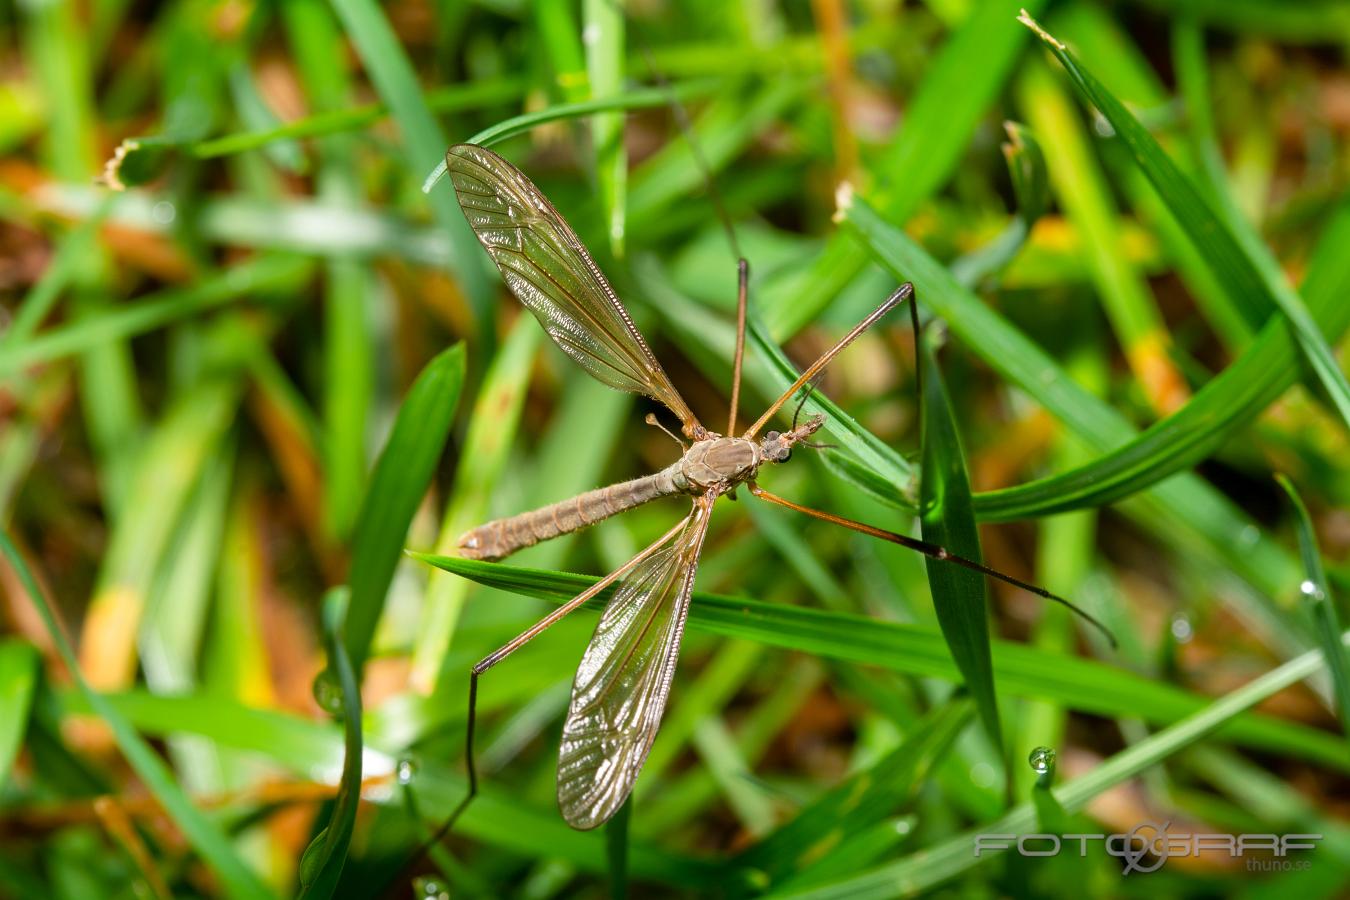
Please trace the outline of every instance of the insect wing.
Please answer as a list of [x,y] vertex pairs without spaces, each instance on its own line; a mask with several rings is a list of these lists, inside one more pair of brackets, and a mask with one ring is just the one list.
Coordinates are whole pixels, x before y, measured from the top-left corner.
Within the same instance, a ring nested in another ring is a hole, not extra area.
[[678,539],[648,558],[625,578],[607,605],[577,671],[560,747],[558,781],[558,800],[564,818],[576,829],[591,829],[607,821],[628,797],[654,740],[670,690],[697,566],[708,524],[712,494],[698,499]]
[[665,404],[678,416],[688,433],[699,423],[672,384],[614,292],[573,230],[526,175],[494,152],[473,144],[458,144],[447,150],[447,167],[460,204],[470,224],[513,293],[536,316],[552,339],[600,381],[618,389],[643,394]]

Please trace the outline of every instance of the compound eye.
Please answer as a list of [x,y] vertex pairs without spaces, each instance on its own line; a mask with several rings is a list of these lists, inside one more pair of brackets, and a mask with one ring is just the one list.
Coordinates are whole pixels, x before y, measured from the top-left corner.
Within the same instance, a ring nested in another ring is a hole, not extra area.
[[781,438],[781,434],[776,431],[770,431],[766,433],[765,438],[766,441],[771,442],[777,441]]
[[791,449],[785,448],[781,453],[779,460],[780,462],[784,463],[790,460],[791,454]]

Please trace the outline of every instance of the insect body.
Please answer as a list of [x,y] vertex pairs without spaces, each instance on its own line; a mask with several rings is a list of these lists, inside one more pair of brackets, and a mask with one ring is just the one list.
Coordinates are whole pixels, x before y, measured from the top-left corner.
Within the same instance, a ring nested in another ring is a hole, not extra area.
[[725,437],[709,432],[690,446],[681,459],[665,469],[643,477],[601,488],[535,511],[487,523],[465,533],[459,540],[460,555],[473,559],[499,560],[518,550],[595,523],[649,501],[678,494],[701,496],[711,491],[722,495],[753,479],[763,464],[787,461],[792,445],[805,440],[822,426],[823,418],[812,418],[786,433],[770,432],[758,442],[742,438]]

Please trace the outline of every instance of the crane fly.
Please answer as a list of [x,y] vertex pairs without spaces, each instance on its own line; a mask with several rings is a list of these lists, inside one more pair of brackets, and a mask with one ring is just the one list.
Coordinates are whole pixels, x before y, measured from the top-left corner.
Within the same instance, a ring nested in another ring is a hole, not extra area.
[[447,150],[447,170],[466,218],[512,293],[534,314],[557,345],[603,384],[656,399],[676,416],[689,443],[681,459],[657,473],[583,493],[572,499],[476,527],[459,538],[462,557],[497,561],[518,550],[585,527],[657,498],[684,494],[692,499],[688,515],[623,565],[476,664],[471,671],[466,744],[469,792],[442,828],[447,830],[478,791],[473,746],[478,678],[524,644],[610,586],[617,585],[577,669],[560,744],[557,793],[562,816],[574,829],[592,829],[606,822],[628,798],[654,740],[670,690],[698,564],[714,503],[743,484],[754,497],[960,565],[1072,607],[1056,595],[929,543],[801,505],[760,488],[755,479],[763,467],[788,461],[794,445],[807,445],[825,421],[817,415],[783,432],[762,430],[783,405],[816,378],[836,355],[891,309],[908,300],[917,338],[913,284],[905,283],[810,366],[754,423],[737,436],[737,411],[745,335],[749,265],[739,262],[736,342],[727,433],[715,433],[701,424],[661,367],[626,310],[571,227],[525,174],[488,148],[460,143]]

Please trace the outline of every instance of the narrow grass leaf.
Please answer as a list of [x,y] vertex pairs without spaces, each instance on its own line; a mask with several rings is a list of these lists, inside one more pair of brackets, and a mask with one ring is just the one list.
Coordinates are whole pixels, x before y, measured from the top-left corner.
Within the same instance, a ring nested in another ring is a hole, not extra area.
[[[610,250],[618,258],[624,257],[627,200],[628,160],[624,139],[625,119],[618,113],[597,114],[591,121],[591,133],[600,198]],[[623,8],[610,0],[582,0],[583,42],[591,99],[605,99],[621,91],[625,75],[625,21]]]
[[448,437],[462,389],[465,373],[465,350],[462,343],[447,349],[428,363],[409,390],[374,469],[354,530],[350,579],[351,599],[343,631],[347,655],[360,676],[412,518],[427,490]]
[[1077,59],[1064,44],[1040,28],[1026,12],[1021,20],[1040,36],[1053,55],[1061,62],[1082,99],[1097,109],[1109,121],[1166,204],[1210,262],[1213,269],[1235,295],[1264,297],[1284,314],[1303,353],[1346,423],[1350,426],[1350,383],[1342,372],[1326,340],[1301,297],[1290,286],[1274,256],[1249,226],[1216,214],[1196,188],[1157,143],[1149,132]]
[[357,673],[346,651],[342,630],[350,596],[346,588],[335,588],[325,596],[322,606],[323,639],[329,658],[328,671],[334,675],[340,688],[344,741],[344,761],[337,794],[328,823],[315,838],[315,844],[322,843],[312,856],[306,851],[309,863],[302,877],[305,885],[300,897],[325,900],[337,891],[341,874],[347,858],[361,796],[363,750],[361,700]]
[[[370,78],[401,129],[407,168],[412,172],[424,171],[442,157],[448,144],[426,104],[412,64],[380,6],[373,0],[334,0],[333,5],[364,63]],[[461,282],[471,310],[485,335],[491,318],[492,289],[486,268],[487,262],[471,230],[451,192],[439,192],[428,197],[437,221],[449,236],[453,254],[454,273]]]
[[[689,620],[692,629],[722,636],[745,638],[773,646],[904,673],[955,681],[961,676],[940,633],[922,627],[882,621],[858,615],[817,610],[694,591]],[[1106,715],[1139,716],[1150,722],[1169,724],[1204,707],[1207,699],[1110,665],[997,640],[992,642],[993,673],[1004,693],[1053,699],[1069,708]],[[596,577],[529,569],[446,556],[410,552],[411,557],[481,584],[561,604],[600,580]],[[1224,732],[1224,738],[1250,746],[1263,746],[1314,759],[1339,771],[1350,771],[1342,740],[1318,730],[1253,714],[1237,717]],[[611,587],[586,605],[599,611],[613,592]]]
[[619,900],[629,895],[628,866],[629,840],[632,800],[631,794],[605,826],[606,847],[609,869],[610,896]]
[[61,326],[31,337],[11,348],[0,359],[0,378],[13,375],[29,367],[106,346],[122,339],[142,334],[222,306],[255,296],[278,296],[296,293],[312,272],[312,262],[294,257],[266,256],[203,279],[193,287],[165,290],[127,305],[102,307]]
[[[473,408],[454,477],[453,490],[443,515],[436,546],[439,552],[453,552],[462,533],[486,520],[493,491],[506,470],[511,445],[515,440],[535,355],[545,335],[532,316],[519,316],[488,369]],[[466,596],[464,583],[432,572],[425,595],[420,626],[414,643],[411,680],[416,689],[425,694],[435,690]]]
[[4,788],[23,742],[38,675],[40,658],[35,646],[13,637],[0,641],[0,791]]
[[38,611],[57,651],[92,711],[107,723],[119,748],[134,771],[169,816],[182,831],[188,842],[207,862],[231,896],[243,898],[268,898],[270,894],[258,877],[239,859],[225,834],[192,803],[177,784],[168,768],[155,751],[106,697],[91,688],[83,676],[74,652],[48,601],[21,555],[4,532],[0,530],[0,548]]
[[1282,473],[1275,477],[1287,494],[1294,509],[1300,550],[1306,576],[1300,587],[1300,592],[1310,609],[1316,628],[1317,636],[1326,657],[1338,705],[1342,730],[1350,735],[1350,663],[1340,640],[1341,628],[1318,546],[1312,521],[1307,509],[1292,482]]
[[[1324,662],[1321,651],[1309,651],[1222,697],[1175,724],[1130,746],[1054,792],[1064,810],[1072,814],[1084,808],[1089,801],[1210,735],[1258,703],[1319,671]],[[1036,813],[1032,803],[1024,803],[995,822],[982,823],[976,828],[901,859],[820,888],[769,896],[804,900],[875,900],[920,894],[998,855],[992,851],[977,857],[971,852],[977,834],[1020,835],[1036,828]]]
[[765,872],[774,883],[799,876],[809,877],[814,867],[848,845],[887,816],[895,814],[918,791],[932,765],[947,752],[952,742],[970,720],[973,710],[969,700],[957,700],[942,706],[920,721],[901,744],[864,770],[851,775],[801,810],[796,817],[738,856],[738,863]]
[[[1132,425],[1114,409],[1078,385],[1048,354],[960,284],[911,238],[882,219],[870,205],[854,195],[841,204],[841,219],[858,232],[874,255],[898,278],[913,281],[919,301],[942,317],[950,330],[993,369],[1036,400],[1096,452],[1110,454],[1138,436]],[[1306,635],[1271,598],[1284,594],[1298,577],[1296,565],[1280,547],[1265,537],[1248,515],[1196,476],[1184,472],[1158,484],[1159,472],[1132,469],[1129,485],[1120,495],[1135,495],[1130,504],[1155,528],[1162,519],[1173,536],[1178,530],[1262,593],[1235,592],[1230,596],[1280,646],[1296,653],[1307,647]],[[1013,508],[988,503],[986,493],[975,497],[976,514],[984,521],[1000,521],[1095,505],[1087,501],[1063,505],[1055,493],[1040,494],[1041,503]],[[1319,248],[1317,271],[1327,289],[1346,283],[1347,255]],[[1338,237],[1350,233],[1350,217],[1343,229],[1338,215],[1335,232]]]
[[[922,436],[921,529],[924,540],[978,563],[982,558],[964,453],[947,391],[930,347],[922,338],[919,343],[919,364],[923,368],[921,432]],[[925,556],[925,564],[938,622],[988,735],[1000,752],[1003,744],[991,659],[985,576],[966,568]]]
[[[902,224],[952,175],[966,151],[971,133],[1003,87],[1023,45],[1023,40],[1009,24],[1022,6],[1035,12],[1044,7],[1044,0],[1028,3],[1017,0],[992,0],[973,5],[970,16],[948,39],[938,51],[908,103],[902,125],[873,167],[884,189],[880,203],[886,217]],[[770,312],[784,329],[778,334],[789,335],[811,320],[851,282],[867,261],[867,254],[844,234],[834,236],[806,275]]]
[[[721,79],[701,79],[671,85],[667,88],[638,88],[603,98],[560,104],[500,121],[472,135],[466,142],[483,146],[489,146],[527,132],[545,123],[582,118],[604,112],[668,106],[672,99],[683,100],[706,96],[725,86]],[[430,192],[446,173],[448,164],[443,159],[425,178],[422,188],[423,192]]]

